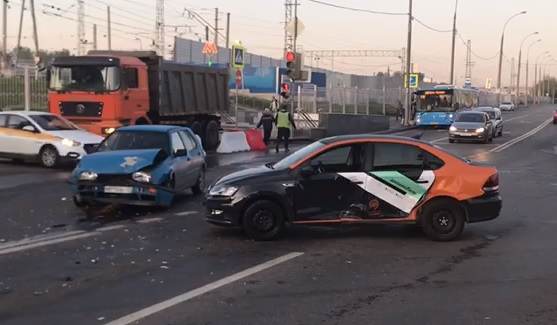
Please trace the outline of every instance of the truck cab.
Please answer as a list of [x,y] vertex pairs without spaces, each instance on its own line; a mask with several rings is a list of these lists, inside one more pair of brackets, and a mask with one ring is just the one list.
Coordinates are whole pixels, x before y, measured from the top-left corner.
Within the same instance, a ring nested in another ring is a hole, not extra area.
[[58,57],[53,60],[48,72],[49,86],[48,98],[50,112],[61,115],[88,131],[101,135],[108,135],[120,126],[150,123],[147,115],[149,108],[149,84],[147,65],[137,57],[122,56],[86,55],[88,56]]

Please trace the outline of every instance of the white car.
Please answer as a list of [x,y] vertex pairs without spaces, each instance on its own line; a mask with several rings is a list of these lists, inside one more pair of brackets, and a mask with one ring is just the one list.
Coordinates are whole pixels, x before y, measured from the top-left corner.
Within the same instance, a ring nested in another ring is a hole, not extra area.
[[44,112],[20,111],[0,112],[0,158],[7,158],[17,160],[31,159],[40,161],[43,166],[50,168],[54,167],[64,160],[78,160],[92,150],[104,139],[97,135],[81,129],[60,116]]
[[515,105],[511,102],[502,102],[499,107],[500,110],[503,111],[514,111],[515,109]]

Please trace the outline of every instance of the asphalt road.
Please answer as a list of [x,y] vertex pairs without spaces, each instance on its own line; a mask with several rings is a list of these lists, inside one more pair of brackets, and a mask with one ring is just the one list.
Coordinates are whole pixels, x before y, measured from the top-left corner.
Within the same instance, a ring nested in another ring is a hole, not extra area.
[[[401,133],[408,136],[424,131],[423,138],[460,155],[495,165],[500,171],[504,207],[501,217],[491,222],[468,225],[460,240],[447,243],[431,242],[413,227],[393,226],[292,227],[279,241],[261,243],[248,240],[238,230],[217,228],[204,223],[202,199],[189,194],[183,197],[170,209],[125,209],[95,221],[85,221],[80,211],[74,207],[66,181],[71,169],[45,170],[32,164],[0,163],[0,324],[82,324],[162,324],[557,324],[557,240],[555,234],[557,230],[557,127],[551,124],[537,128],[552,115],[553,106],[539,106],[504,114],[506,122],[503,136],[490,144],[449,144],[446,130],[412,130]],[[240,153],[209,157],[209,181],[233,171],[279,159],[282,154]]]

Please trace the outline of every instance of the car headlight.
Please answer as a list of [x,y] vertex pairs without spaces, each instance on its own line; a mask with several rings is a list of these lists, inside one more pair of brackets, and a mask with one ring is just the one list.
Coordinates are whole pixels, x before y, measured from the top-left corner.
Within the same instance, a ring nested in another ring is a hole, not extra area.
[[76,147],[81,145],[81,143],[73,140],[64,138],[61,142],[62,142],[63,145],[70,147]]
[[97,179],[98,178],[98,174],[94,172],[88,171],[83,171],[85,172],[81,172],[79,176],[79,180],[86,181],[93,181]]
[[143,183],[149,183],[151,180],[151,176],[149,173],[143,172],[136,172],[132,174],[132,179],[135,181]]
[[114,131],[115,133],[116,128],[112,127],[105,127],[107,128],[102,128],[101,130],[102,134],[107,136],[113,133]]
[[476,129],[477,134],[478,133],[483,133],[485,131],[485,127],[484,129],[483,127],[481,128]]
[[449,119],[453,119],[454,115],[452,114],[450,114],[448,115]]
[[454,131],[452,132],[457,131],[457,128],[454,126],[450,126],[449,131]]
[[210,189],[209,194],[209,195],[214,196],[228,196],[226,197],[233,196],[238,190],[238,188],[233,186],[222,185],[220,186],[216,186]]

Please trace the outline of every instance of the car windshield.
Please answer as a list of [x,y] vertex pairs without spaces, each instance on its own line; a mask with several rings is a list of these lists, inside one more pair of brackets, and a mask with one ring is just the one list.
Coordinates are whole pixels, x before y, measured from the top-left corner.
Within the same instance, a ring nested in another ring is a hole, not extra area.
[[88,66],[53,66],[50,73],[50,83],[49,87],[51,90],[62,91],[69,91],[73,90],[80,91],[111,91],[119,89],[120,85],[120,72],[118,67],[112,66]]
[[116,131],[101,143],[97,151],[107,151],[130,150],[153,149],[163,149],[168,150],[169,146],[168,137],[166,133],[156,132],[125,131],[124,131]]
[[74,130],[79,129],[70,122],[62,118],[55,115],[43,114],[45,115],[31,115],[30,118],[35,122],[43,129],[47,131],[59,131]]
[[483,123],[484,121],[484,116],[481,114],[474,114],[466,113],[464,114],[460,114],[456,116],[455,122],[468,122]]
[[282,169],[287,168],[291,165],[303,159],[311,153],[316,151],[325,146],[321,141],[317,141],[313,143],[306,146],[284,158],[278,162],[273,165],[272,164],[272,168],[277,169]]

